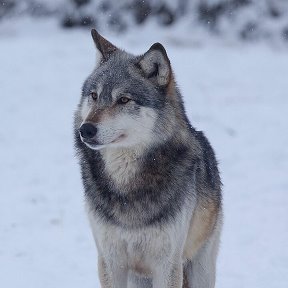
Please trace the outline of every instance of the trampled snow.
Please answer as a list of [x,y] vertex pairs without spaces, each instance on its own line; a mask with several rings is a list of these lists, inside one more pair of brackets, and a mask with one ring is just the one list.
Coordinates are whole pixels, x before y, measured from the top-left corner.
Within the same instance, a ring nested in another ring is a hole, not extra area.
[[[53,22],[32,22],[23,20],[18,23],[2,23],[0,27],[0,160],[0,279],[1,286],[10,288],[99,287],[97,272],[97,254],[84,209],[83,194],[79,170],[73,149],[72,119],[79,97],[82,83],[95,64],[94,47],[88,30],[61,31]],[[165,45],[175,71],[177,81],[183,94],[187,112],[192,124],[205,132],[216,151],[224,184],[224,209],[225,217],[217,277],[217,287],[232,288],[287,288],[288,278],[288,102],[287,98],[288,84],[288,51],[270,48],[260,45],[235,45],[208,43],[203,46],[183,41],[175,41],[175,33],[167,31],[164,36],[157,39],[146,31],[143,35],[136,33],[121,38],[114,35],[108,38],[117,45],[135,53],[144,53],[154,41],[162,41]]]

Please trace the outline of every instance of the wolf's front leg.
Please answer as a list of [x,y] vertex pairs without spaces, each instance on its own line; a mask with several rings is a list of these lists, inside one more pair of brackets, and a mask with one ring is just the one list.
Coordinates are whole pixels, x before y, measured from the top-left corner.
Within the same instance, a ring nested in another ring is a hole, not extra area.
[[178,264],[165,263],[167,264],[162,266],[162,265],[158,268],[156,270],[154,275],[153,276],[153,288],[182,288],[183,280],[183,266],[180,260]]
[[128,275],[128,270],[126,266],[120,265],[115,264],[117,263],[113,263],[110,261],[105,261],[103,257],[99,257],[98,264],[98,270],[101,286],[101,288],[125,288],[127,287]]

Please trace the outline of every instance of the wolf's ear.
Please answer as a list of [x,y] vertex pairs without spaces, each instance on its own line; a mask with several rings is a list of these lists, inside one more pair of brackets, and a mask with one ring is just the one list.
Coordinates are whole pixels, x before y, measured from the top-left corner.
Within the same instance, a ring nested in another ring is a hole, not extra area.
[[94,29],[92,29],[91,32],[91,34],[97,49],[100,53],[102,58],[101,61],[101,63],[106,62],[109,58],[118,48],[116,47],[111,43],[103,37]]
[[154,83],[159,86],[168,86],[171,76],[171,67],[170,62],[165,49],[160,43],[154,43],[150,48],[140,59],[137,65],[143,72],[145,77],[149,79]]

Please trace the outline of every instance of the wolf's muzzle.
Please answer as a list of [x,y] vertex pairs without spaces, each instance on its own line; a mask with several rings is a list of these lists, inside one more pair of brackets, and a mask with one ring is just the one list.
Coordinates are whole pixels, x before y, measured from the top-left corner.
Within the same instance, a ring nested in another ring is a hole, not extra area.
[[96,133],[97,133],[97,129],[93,124],[89,123],[85,123],[82,125],[81,126],[79,130],[81,137],[85,139],[93,139],[91,138],[95,137]]

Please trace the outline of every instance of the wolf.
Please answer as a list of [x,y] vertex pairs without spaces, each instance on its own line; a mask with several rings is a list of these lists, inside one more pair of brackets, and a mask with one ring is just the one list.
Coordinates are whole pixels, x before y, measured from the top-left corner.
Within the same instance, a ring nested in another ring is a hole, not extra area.
[[102,288],[147,287],[160,288],[211,288],[215,286],[215,269],[222,223],[221,181],[213,149],[203,133],[193,128],[186,115],[181,95],[165,49],[160,43],[153,44],[147,52],[139,56],[135,56],[116,47],[92,28],[92,35],[99,57],[95,68],[83,85],[81,99],[75,114],[74,128],[75,146],[80,165],[85,194],[85,199],[88,215],[98,251],[98,266],[100,283]]

